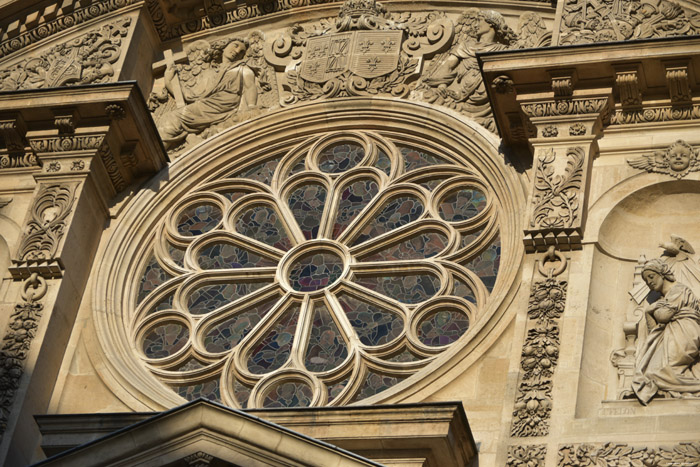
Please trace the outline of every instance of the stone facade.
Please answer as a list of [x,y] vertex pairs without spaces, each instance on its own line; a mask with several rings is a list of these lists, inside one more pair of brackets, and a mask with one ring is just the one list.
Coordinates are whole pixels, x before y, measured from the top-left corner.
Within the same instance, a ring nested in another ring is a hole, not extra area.
[[58,3],[11,0],[0,5],[0,460],[3,465],[224,465],[477,465],[483,466],[696,465],[700,460],[700,267],[695,250],[700,244],[700,4],[694,1],[585,0],[476,2],[343,1],[97,0]]

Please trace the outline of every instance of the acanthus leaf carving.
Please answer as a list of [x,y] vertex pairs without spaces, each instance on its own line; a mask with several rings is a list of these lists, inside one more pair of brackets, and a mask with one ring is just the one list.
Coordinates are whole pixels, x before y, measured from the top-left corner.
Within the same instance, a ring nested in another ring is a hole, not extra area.
[[531,221],[531,227],[550,228],[571,228],[579,216],[579,203],[585,155],[585,149],[581,147],[567,148],[567,164],[563,175],[556,175],[554,165],[556,155],[553,149],[544,150],[539,154],[537,171],[535,177],[533,201],[534,206]]
[[628,165],[636,169],[644,170],[650,173],[658,173],[665,174],[678,179],[683,178],[691,172],[700,171],[700,157],[698,157],[699,150],[694,148],[689,144],[682,140],[677,140],[665,149],[657,151],[651,154],[643,155],[636,158],[627,160]]
[[681,442],[672,446],[661,446],[656,448],[645,446],[631,446],[626,443],[620,443],[610,442],[602,444],[585,443],[560,445],[558,455],[557,467],[586,467],[614,465],[642,465],[650,467],[670,467],[676,465],[697,465],[700,461],[700,442]]
[[507,467],[544,467],[545,463],[545,458],[547,449],[546,445],[523,445],[521,446],[509,446],[508,451],[508,456],[506,464]]
[[0,70],[0,90],[7,91],[108,82],[114,75],[113,64],[119,59],[122,39],[127,36],[131,19],[118,19],[113,23],[89,31],[80,37],[54,46],[37,57],[26,59],[8,68]]

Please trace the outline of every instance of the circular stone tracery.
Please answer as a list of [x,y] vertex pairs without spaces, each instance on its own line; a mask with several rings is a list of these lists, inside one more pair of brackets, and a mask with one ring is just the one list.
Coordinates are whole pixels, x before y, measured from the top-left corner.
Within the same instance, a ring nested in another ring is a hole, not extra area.
[[230,169],[229,175],[210,180],[183,198],[160,227],[160,234],[144,261],[137,284],[134,339],[154,373],[186,399],[205,397],[239,407],[274,407],[354,403],[391,388],[433,361],[444,350],[460,341],[477,319],[495,283],[501,255],[496,202],[487,182],[473,169],[442,152],[369,133],[349,132],[312,138],[281,157],[265,157]]

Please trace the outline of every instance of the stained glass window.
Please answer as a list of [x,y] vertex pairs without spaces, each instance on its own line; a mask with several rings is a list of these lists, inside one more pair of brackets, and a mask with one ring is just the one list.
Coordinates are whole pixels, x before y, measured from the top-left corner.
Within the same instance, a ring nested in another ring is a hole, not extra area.
[[443,350],[467,341],[496,284],[501,258],[499,204],[487,180],[446,152],[371,133],[354,132],[345,139],[330,135],[315,136],[284,155],[245,161],[239,168],[234,160],[218,177],[205,181],[174,206],[158,230],[163,237],[146,246],[139,277],[135,278],[134,325],[139,331],[136,344],[151,369],[180,374],[177,385],[165,377],[163,381],[187,401],[201,396],[243,408],[359,404],[378,397],[436,359]]

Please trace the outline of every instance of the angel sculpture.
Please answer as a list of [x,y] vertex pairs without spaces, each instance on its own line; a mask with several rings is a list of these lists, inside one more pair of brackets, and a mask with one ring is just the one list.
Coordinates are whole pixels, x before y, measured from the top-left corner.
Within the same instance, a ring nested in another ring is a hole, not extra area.
[[652,154],[643,156],[633,159],[628,159],[627,162],[631,167],[649,172],[661,173],[669,175],[678,179],[685,177],[690,172],[700,171],[700,161],[698,160],[697,151],[691,146],[683,140],[678,140],[662,151],[656,151]]

